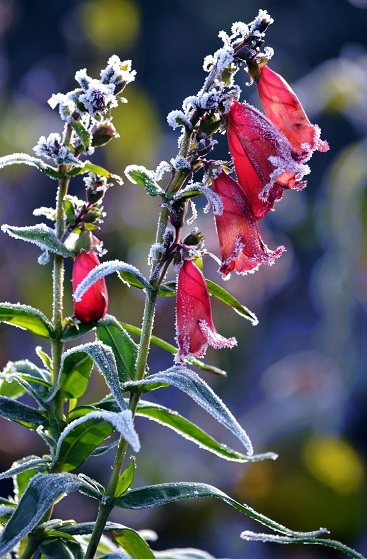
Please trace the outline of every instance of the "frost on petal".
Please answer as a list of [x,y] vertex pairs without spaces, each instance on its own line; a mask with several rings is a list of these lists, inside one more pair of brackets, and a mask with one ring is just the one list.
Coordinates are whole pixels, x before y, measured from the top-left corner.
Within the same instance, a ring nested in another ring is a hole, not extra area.
[[282,197],[284,189],[303,189],[307,184],[302,180],[303,176],[309,172],[309,168],[297,161],[297,155],[287,139],[266,116],[250,105],[234,101],[228,113],[228,141],[236,172],[239,183],[247,195],[255,215],[259,219],[265,216],[268,211],[273,208],[274,202]]
[[176,362],[182,362],[189,357],[200,357],[204,355],[208,345],[218,348],[227,347],[232,347],[237,343],[234,338],[227,339],[219,335],[214,327],[210,303],[210,298],[207,286],[203,275],[197,266],[191,260],[185,260],[179,270],[177,286],[177,296],[176,327],[178,347],[179,351],[176,357]]
[[255,217],[248,198],[239,185],[223,171],[216,179],[212,179],[213,190],[221,199],[223,207],[222,215],[215,215],[216,224],[219,240],[222,263],[219,271],[225,276],[234,271],[240,274],[245,274],[257,270],[260,264],[272,265],[277,257],[283,252],[284,247],[279,247],[274,251],[269,250],[262,240],[257,220]]
[[257,85],[259,95],[265,114],[286,137],[289,141],[297,154],[299,161],[303,162],[309,160],[315,150],[322,152],[328,151],[329,147],[327,142],[320,139],[320,128],[316,125],[311,124],[298,98],[287,82],[282,77],[267,66],[263,66],[260,70],[260,78]]

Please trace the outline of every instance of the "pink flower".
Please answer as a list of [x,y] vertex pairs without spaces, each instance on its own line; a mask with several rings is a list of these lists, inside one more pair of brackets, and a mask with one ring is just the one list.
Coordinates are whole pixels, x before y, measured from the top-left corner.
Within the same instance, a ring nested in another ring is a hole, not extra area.
[[284,190],[290,188],[300,190],[306,186],[306,182],[302,181],[303,176],[309,172],[309,167],[297,162],[297,155],[288,140],[275,126],[269,119],[249,104],[244,104],[234,101],[228,113],[228,142],[239,184],[247,195],[253,210],[255,217],[259,219],[265,216],[269,210],[273,208],[274,202],[282,197]]
[[[74,302],[74,314],[77,319],[84,323],[96,321],[104,317],[107,311],[108,303],[108,294],[104,277],[94,283],[85,293],[79,302]],[[98,258],[94,252],[90,250],[77,253],[74,262],[72,276],[73,293],[87,274],[92,270],[100,263]]]
[[260,70],[260,78],[257,85],[259,95],[265,114],[282,133],[287,137],[298,157],[298,161],[304,162],[309,160],[315,150],[322,152],[328,151],[329,147],[327,142],[320,139],[320,128],[316,125],[311,124],[298,98],[287,82],[280,75],[276,73],[267,66],[263,66]]
[[272,265],[276,258],[280,256],[284,249],[283,245],[274,251],[269,250],[261,238],[258,224],[246,194],[236,182],[224,172],[220,172],[218,178],[212,180],[213,191],[220,197],[223,207],[222,215],[215,215],[216,224],[219,240],[222,263],[219,271],[225,276],[233,270],[241,274],[254,271],[263,263]]
[[185,260],[182,264],[178,274],[177,291],[176,330],[178,346],[178,353],[176,357],[176,362],[183,362],[186,358],[193,357],[200,357],[204,355],[209,344],[216,349],[228,347],[233,347],[237,343],[235,338],[225,338],[218,333],[215,328],[213,323],[209,292],[203,275],[197,266],[190,260]]

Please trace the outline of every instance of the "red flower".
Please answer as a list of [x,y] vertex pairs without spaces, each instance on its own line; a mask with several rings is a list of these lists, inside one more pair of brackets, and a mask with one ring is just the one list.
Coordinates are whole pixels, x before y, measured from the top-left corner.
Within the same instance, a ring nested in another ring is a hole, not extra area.
[[[96,321],[105,316],[108,305],[108,296],[105,279],[103,278],[94,283],[85,293],[79,302],[74,302],[74,314],[77,319],[84,323]],[[92,270],[100,263],[98,258],[92,250],[85,252],[77,253],[74,262],[72,276],[73,293],[87,274]]]
[[234,101],[230,108],[228,115],[228,139],[230,152],[233,160],[239,184],[247,194],[255,216],[259,219],[265,216],[269,210],[273,208],[274,202],[282,197],[284,189],[290,188],[299,190],[305,187],[306,183],[301,180],[305,174],[309,173],[309,167],[297,162],[297,155],[288,140],[275,126],[269,119],[249,104],[244,104]]
[[204,355],[206,350],[209,345],[217,349],[227,347],[233,347],[237,343],[235,338],[225,338],[218,333],[215,328],[213,323],[209,292],[203,275],[196,265],[190,260],[185,260],[182,264],[178,275],[177,292],[176,328],[178,347],[178,353],[176,357],[176,362],[182,362],[189,357],[200,357]]
[[299,100],[294,92],[289,85],[280,75],[276,73],[267,66],[263,66],[260,70],[260,78],[257,85],[260,98],[265,114],[273,123],[288,139],[298,156],[298,160],[302,162],[307,161],[315,150],[322,152],[328,151],[329,147],[327,142],[320,139],[320,128],[316,125],[311,124]]
[[248,199],[245,193],[238,184],[224,172],[220,172],[218,178],[212,180],[213,191],[220,197],[223,207],[222,215],[214,215],[219,239],[222,264],[219,271],[225,276],[233,270],[241,274],[254,271],[263,263],[272,265],[275,259],[280,256],[284,249],[283,245],[275,251],[270,251],[261,239],[259,227]]

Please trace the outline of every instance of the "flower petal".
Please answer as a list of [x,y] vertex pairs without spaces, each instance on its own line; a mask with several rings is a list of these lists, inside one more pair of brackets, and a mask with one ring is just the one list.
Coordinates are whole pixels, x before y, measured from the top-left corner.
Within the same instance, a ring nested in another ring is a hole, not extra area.
[[260,70],[260,78],[257,85],[259,95],[265,114],[273,123],[287,138],[298,155],[298,161],[305,162],[310,158],[315,150],[322,152],[328,151],[329,147],[327,142],[320,139],[320,128],[316,125],[311,124],[298,98],[287,82],[282,77],[267,66],[263,66]]
[[305,187],[306,183],[302,181],[303,176],[309,173],[309,168],[296,160],[297,155],[286,138],[267,117],[249,104],[244,104],[234,101],[228,114],[228,141],[239,184],[247,194],[255,215],[259,219],[265,216],[269,210],[273,208],[274,202],[282,197],[285,188],[300,189]]
[[262,240],[258,224],[247,196],[238,184],[223,171],[216,179],[212,179],[213,191],[220,197],[223,207],[223,213],[215,216],[216,225],[219,239],[222,262],[220,270],[224,277],[234,270],[240,274],[256,271],[261,263],[272,265],[276,258],[280,256],[284,249],[282,246],[274,251],[269,250]]
[[[74,303],[74,314],[77,319],[84,323],[95,321],[105,316],[108,305],[108,294],[104,277],[98,280],[85,292],[80,301]],[[93,251],[84,251],[76,255],[73,267],[72,279],[73,293],[81,282],[88,274],[92,270],[100,263],[98,258]]]

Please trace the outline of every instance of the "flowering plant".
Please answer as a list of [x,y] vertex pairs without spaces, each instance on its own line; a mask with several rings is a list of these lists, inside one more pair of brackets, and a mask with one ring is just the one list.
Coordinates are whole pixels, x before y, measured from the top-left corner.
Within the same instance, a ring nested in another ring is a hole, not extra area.
[[[20,457],[0,478],[14,478],[14,497],[0,500],[0,520],[4,527],[0,535],[0,557],[41,558],[171,559],[208,558],[208,553],[194,549],[152,551],[145,534],[109,519],[114,508],[141,510],[189,498],[216,498],[267,527],[270,533],[242,532],[242,539],[286,543],[317,543],[336,548],[357,559],[363,556],[341,543],[327,538],[325,528],[309,532],[295,532],[231,498],[216,487],[196,482],[166,483],[140,487],[134,487],[135,458],[126,465],[128,446],[136,455],[140,450],[139,434],[134,423],[135,416],[148,417],[223,459],[246,463],[277,458],[273,453],[255,454],[247,433],[217,395],[191,367],[221,375],[225,373],[201,360],[208,346],[228,349],[236,345],[235,337],[225,338],[214,327],[210,294],[255,324],[256,316],[220,286],[205,277],[203,270],[210,253],[205,250],[205,238],[197,228],[183,232],[197,216],[194,200],[203,195],[209,201],[205,211],[213,210],[219,241],[219,272],[227,279],[232,271],[239,274],[253,273],[263,264],[272,265],[285,248],[269,249],[261,238],[259,223],[289,189],[303,189],[309,168],[306,164],[315,150],[326,151],[328,147],[317,126],[310,123],[293,91],[285,81],[267,66],[273,52],[264,45],[265,32],[272,20],[264,10],[248,25],[238,22],[232,26],[231,35],[221,32],[224,47],[205,59],[204,69],[209,73],[199,93],[184,100],[182,108],[168,114],[168,124],[181,130],[178,154],[168,162],[162,162],[154,172],[136,164],[125,168],[127,178],[161,201],[156,237],[149,254],[150,272],[148,279],[130,263],[118,260],[99,262],[104,253],[99,234],[104,217],[102,202],[109,188],[123,179],[86,159],[117,135],[110,112],[120,102],[127,102],[120,95],[135,76],[130,63],[112,55],[98,80],[89,77],[85,69],[75,73],[79,87],[67,94],[53,95],[49,102],[64,123],[64,133],[39,138],[34,156],[20,153],[0,158],[0,167],[21,163],[31,165],[57,181],[56,208],[40,208],[34,212],[54,222],[53,228],[43,223],[28,227],[3,225],[1,230],[13,237],[36,244],[41,248],[40,265],[52,259],[53,301],[51,319],[37,309],[20,303],[0,303],[0,320],[22,328],[49,341],[50,353],[36,348],[41,365],[25,360],[9,362],[1,373],[0,416],[35,431],[49,447],[48,455]],[[148,400],[150,391],[174,386],[183,392],[237,437],[244,450],[240,452],[223,445],[179,413]],[[145,291],[145,306],[141,329],[121,322],[107,311],[108,299],[105,277],[116,272],[125,284]],[[99,503],[95,523],[53,518],[54,503],[72,492],[80,492]],[[152,335],[157,298],[176,297],[176,348]],[[112,472],[107,487],[79,471],[88,457],[115,452]],[[265,115],[241,99],[241,89],[233,80],[242,68],[247,72],[249,82],[256,82]],[[148,363],[149,349],[152,342],[175,356],[171,367],[150,375]],[[109,393],[98,402],[78,403],[88,389],[94,364],[102,376]],[[72,282],[74,302],[74,316],[64,317],[64,259],[73,260]],[[231,161],[208,158],[217,145],[216,133],[227,133]],[[83,175],[86,195],[83,201],[69,191],[72,178]],[[93,330],[95,341],[79,344],[77,340]],[[118,444],[105,442],[115,430],[119,435]],[[170,281],[167,275],[172,267],[177,273],[177,282]],[[20,400],[25,394],[33,400],[33,406]]]

